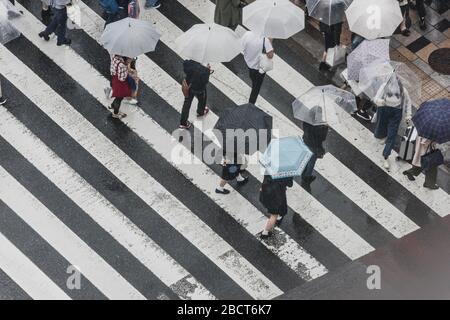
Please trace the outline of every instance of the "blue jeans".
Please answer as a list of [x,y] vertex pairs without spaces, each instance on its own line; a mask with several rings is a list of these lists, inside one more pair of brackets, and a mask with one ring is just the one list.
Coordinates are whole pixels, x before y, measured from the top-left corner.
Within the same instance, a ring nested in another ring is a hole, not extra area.
[[52,8],[54,15],[50,23],[47,27],[44,32],[44,34],[48,36],[52,34],[54,31],[57,36],[57,44],[61,44],[67,39],[65,38],[66,32],[66,26],[68,17],[67,14],[67,10],[66,8],[60,9]]
[[145,7],[147,8],[155,6],[155,4],[156,4],[158,0],[146,0]]
[[306,167],[302,174],[302,179],[309,178],[311,177],[315,166],[315,164],[317,160],[317,156],[314,154],[313,154]]
[[402,118],[402,114],[403,112],[401,108],[387,107],[379,107],[377,110],[377,122],[374,134],[376,138],[381,139],[386,138],[386,142],[385,147],[383,151],[383,156],[387,159],[390,155],[394,147],[395,142],[398,131]]

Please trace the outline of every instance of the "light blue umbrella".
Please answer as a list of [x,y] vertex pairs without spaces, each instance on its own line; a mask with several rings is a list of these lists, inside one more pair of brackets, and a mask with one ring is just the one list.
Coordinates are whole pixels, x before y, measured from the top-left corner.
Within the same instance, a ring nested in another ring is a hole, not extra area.
[[271,175],[273,179],[277,179],[298,176],[302,174],[312,155],[312,153],[300,137],[284,137],[286,138],[273,139],[260,160],[260,163],[265,170],[265,175]]

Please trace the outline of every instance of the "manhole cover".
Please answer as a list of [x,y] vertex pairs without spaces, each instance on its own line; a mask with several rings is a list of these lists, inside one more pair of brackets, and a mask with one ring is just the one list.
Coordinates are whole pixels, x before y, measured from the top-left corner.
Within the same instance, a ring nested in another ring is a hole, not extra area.
[[450,75],[450,48],[442,48],[436,50],[430,54],[429,59],[429,64],[432,69],[439,73],[447,75]]

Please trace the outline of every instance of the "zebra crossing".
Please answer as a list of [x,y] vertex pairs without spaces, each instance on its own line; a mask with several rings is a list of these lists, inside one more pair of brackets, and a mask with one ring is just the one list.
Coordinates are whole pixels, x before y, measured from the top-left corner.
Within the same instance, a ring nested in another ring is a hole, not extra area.
[[[194,147],[180,144],[175,135],[183,100],[180,90],[181,58],[175,50],[174,41],[194,18],[211,21],[213,2],[190,0],[168,1],[165,11],[145,10],[140,18],[152,21],[164,33],[156,52],[138,58],[137,66],[141,79],[141,107],[124,105],[123,109],[129,116],[118,123],[107,118],[109,101],[102,91],[108,84],[109,56],[98,43],[104,25],[98,1],[80,1],[80,30],[73,32],[73,47],[61,48],[41,40],[36,32],[44,27],[38,19],[38,8],[23,0],[16,4],[25,14],[15,25],[24,36],[0,48],[0,61],[4,93],[10,91],[14,106],[0,106],[0,147],[2,151],[0,158],[0,211],[28,231],[19,237],[21,228],[0,226],[0,257],[9,257],[0,261],[0,282],[4,277],[15,283],[17,296],[27,295],[34,299],[74,299],[90,297],[104,299],[272,299],[307,281],[311,281],[396,239],[415,231],[431,220],[450,213],[449,190],[425,191],[417,184],[407,183],[401,172],[407,165],[399,162],[389,174],[377,169],[379,147],[366,128],[352,118],[346,119],[331,136],[332,143],[338,142],[357,159],[367,159],[364,172],[332,151],[317,166],[319,190],[308,193],[297,181],[288,194],[288,204],[293,213],[292,220],[277,229],[273,240],[263,241],[257,237],[265,222],[264,210],[256,197],[262,175],[256,166],[249,166],[250,182],[245,188],[235,190],[225,198],[212,192],[219,178],[220,166],[203,163],[196,155]],[[272,116],[281,136],[301,135],[302,131],[286,110],[284,102],[314,86],[297,69],[288,65],[280,54],[275,62],[276,67],[267,82],[271,90],[263,90],[257,104]],[[209,138],[202,151],[215,141],[209,130],[226,107],[246,102],[250,88],[241,69],[228,65],[215,65],[210,93],[211,113],[192,130]],[[83,289],[78,291],[66,288],[66,267],[73,264],[83,275]],[[54,264],[38,261],[39,250],[26,251],[30,243],[54,256]],[[174,161],[173,149],[189,154],[195,159],[195,165]],[[379,173],[382,181],[364,178],[369,170]],[[381,189],[398,192],[388,197]]]

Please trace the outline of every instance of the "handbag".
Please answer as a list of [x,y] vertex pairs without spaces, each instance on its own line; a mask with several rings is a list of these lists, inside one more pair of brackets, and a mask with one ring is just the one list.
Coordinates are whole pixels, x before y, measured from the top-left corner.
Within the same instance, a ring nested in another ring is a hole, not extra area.
[[186,80],[187,79],[183,79],[181,86],[181,89],[184,96],[187,97],[189,96],[190,84],[189,86]]
[[[421,157],[421,165],[422,169],[426,172],[433,168],[437,167],[443,164],[444,162],[444,158],[442,153],[439,149],[431,148],[431,143],[427,150],[426,154]],[[430,151],[429,153],[428,151],[429,149]]]
[[325,61],[329,66],[334,67],[341,64],[345,63],[346,52],[346,48],[342,46],[338,45],[333,48],[330,48],[327,50],[326,61]]

